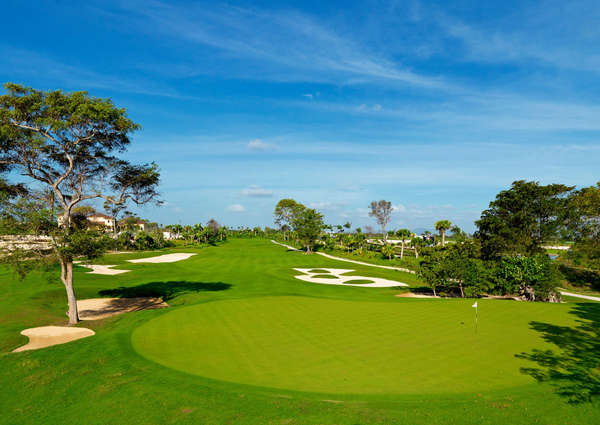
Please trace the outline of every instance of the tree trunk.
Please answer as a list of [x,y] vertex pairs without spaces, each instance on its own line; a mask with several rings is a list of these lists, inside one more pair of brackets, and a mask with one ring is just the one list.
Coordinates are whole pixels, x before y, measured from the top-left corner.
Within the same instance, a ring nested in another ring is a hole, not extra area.
[[308,243],[306,246],[306,254],[310,254],[311,252],[310,246]]
[[384,245],[387,243],[387,235],[385,230],[385,226],[383,224],[382,229],[382,234]]
[[403,238],[401,245],[401,253],[400,257],[402,261],[403,258],[404,250],[404,240]]
[[445,229],[443,229],[441,230],[442,242],[442,246],[446,245],[445,244],[445,231],[446,233]]
[[464,292],[462,282],[459,282],[459,287],[461,294],[461,298],[464,298]]
[[68,309],[69,324],[77,324],[79,320],[77,304],[73,286],[73,261],[61,260],[61,279],[66,289],[68,301],[69,311]]
[[118,251],[118,238],[117,219],[117,215],[113,216],[113,229],[114,243],[114,247],[115,251]]
[[436,291],[436,287],[434,286],[431,288],[433,289],[434,297],[438,296],[437,295]]
[[414,248],[415,254],[415,258],[418,259],[418,251],[416,245]]

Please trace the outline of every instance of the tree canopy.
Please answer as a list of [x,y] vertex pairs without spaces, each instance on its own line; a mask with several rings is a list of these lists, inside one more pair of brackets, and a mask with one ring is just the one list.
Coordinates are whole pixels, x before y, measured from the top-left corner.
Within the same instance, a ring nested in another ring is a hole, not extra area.
[[387,243],[387,238],[386,227],[389,222],[391,218],[391,214],[393,210],[391,202],[383,200],[378,201],[372,201],[369,207],[370,207],[369,216],[374,217],[382,229],[382,233],[384,244]]
[[554,238],[565,225],[565,213],[569,195],[574,187],[560,184],[541,185],[537,182],[520,181],[514,181],[510,189],[501,191],[490,204],[488,209],[483,211],[480,219],[476,223],[477,229],[476,236],[481,242],[482,254],[484,258],[493,258],[501,255],[512,254],[533,255],[541,252],[541,247],[544,242]]
[[130,134],[141,127],[128,118],[125,109],[116,107],[110,99],[94,98],[84,91],[68,93],[58,90],[46,92],[8,82],[5,86],[6,94],[0,98],[0,171],[16,170],[27,179],[22,185],[40,194],[38,198],[51,217],[61,216],[60,226],[55,225],[46,232],[52,232],[53,251],[61,266],[61,279],[66,288],[69,305],[69,319],[72,324],[78,321],[77,305],[73,288],[73,259],[80,255],[89,256],[98,255],[102,248],[93,237],[89,232],[72,225],[73,209],[83,201],[102,198],[106,200],[116,201],[120,197],[114,193],[128,193],[123,202],[131,199],[143,203],[157,197],[158,171],[155,166],[138,168],[115,156],[123,152],[130,143]]

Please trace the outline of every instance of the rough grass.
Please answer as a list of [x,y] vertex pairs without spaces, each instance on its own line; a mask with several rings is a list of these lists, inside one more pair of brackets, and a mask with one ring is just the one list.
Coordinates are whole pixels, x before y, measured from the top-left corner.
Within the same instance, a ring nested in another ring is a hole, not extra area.
[[[547,348],[569,360],[577,374],[569,375],[568,383],[577,390],[593,387],[595,381],[584,373],[597,358],[592,330],[600,328],[596,303],[573,303],[558,305],[520,303],[508,301],[481,301],[479,334],[474,335],[470,302],[456,299],[430,301],[397,298],[398,289],[316,285],[295,279],[293,268],[348,268],[346,263],[286,250],[267,241],[244,239],[200,250],[184,249],[199,254],[186,261],[164,264],[125,264],[132,272],[114,276],[88,275],[83,268],[76,271],[76,290],[79,297],[160,295],[169,298],[170,309],[136,312],[82,325],[96,330],[94,337],[41,350],[15,354],[7,352],[27,341],[18,332],[27,327],[65,323],[66,298],[56,274],[33,273],[20,283],[7,270],[0,275],[4,297],[0,299],[0,424],[93,424],[116,423],[139,424],[197,423],[266,424],[508,424],[591,424],[600,422],[600,408],[592,403],[570,404],[560,390],[564,383],[552,381],[541,385],[519,368],[542,368],[541,363],[514,355]],[[136,352],[131,336],[156,326],[159,334],[151,337],[163,346],[174,339],[169,332],[192,332],[194,320],[196,330],[216,339],[177,340],[173,349],[184,350],[194,370],[182,371],[153,362],[135,335]],[[405,279],[405,273],[353,265],[354,274],[399,280],[421,287],[420,281]],[[137,253],[106,257],[104,263],[121,265],[125,259],[144,255]],[[386,391],[379,391],[366,370],[378,377]],[[213,377],[207,374],[204,361],[216,365]],[[229,345],[241,351],[215,354]],[[321,376],[319,383],[298,375]],[[265,353],[264,360],[256,353],[260,346]],[[399,381],[384,377],[386,370]],[[179,317],[178,326],[171,325],[174,317]],[[326,377],[328,367],[335,380]]]

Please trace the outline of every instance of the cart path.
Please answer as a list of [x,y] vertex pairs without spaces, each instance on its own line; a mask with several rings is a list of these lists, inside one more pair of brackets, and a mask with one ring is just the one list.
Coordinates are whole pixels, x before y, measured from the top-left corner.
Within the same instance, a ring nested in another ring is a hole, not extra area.
[[560,291],[561,295],[569,296],[579,298],[596,301],[600,302],[600,297],[584,295],[568,292],[564,291]]
[[[416,274],[416,272],[412,270],[405,268],[389,266],[380,265],[354,260],[338,257],[328,254],[320,252],[316,252],[316,254],[323,256],[330,259],[352,263],[367,266],[381,268],[390,270],[401,271],[413,274]],[[283,246],[291,250],[300,251],[295,248],[288,245],[283,244],[273,240],[271,242],[278,245]]]

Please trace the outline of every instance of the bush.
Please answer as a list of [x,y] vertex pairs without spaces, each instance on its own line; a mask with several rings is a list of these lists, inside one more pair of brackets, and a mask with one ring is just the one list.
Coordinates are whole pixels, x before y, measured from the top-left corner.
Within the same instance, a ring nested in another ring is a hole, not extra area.
[[533,301],[550,301],[555,302],[559,300],[560,296],[556,293],[555,288],[560,284],[560,273],[557,267],[546,254],[542,254],[530,257],[520,256],[503,257],[498,266],[498,270],[496,282],[496,286],[506,294],[518,294],[528,300]]

